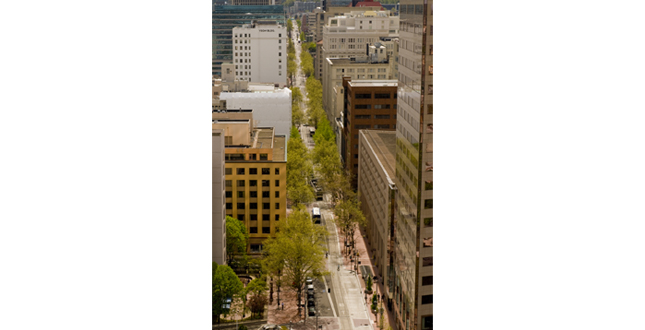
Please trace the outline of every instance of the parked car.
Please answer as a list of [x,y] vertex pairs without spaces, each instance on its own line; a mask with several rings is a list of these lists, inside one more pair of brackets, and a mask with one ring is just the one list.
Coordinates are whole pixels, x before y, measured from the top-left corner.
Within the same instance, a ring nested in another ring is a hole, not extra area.
[[307,305],[308,307],[315,306],[315,301],[314,297],[309,297],[307,303]]
[[315,313],[315,309],[312,305],[311,308],[310,306],[308,310],[308,314],[309,316],[313,316],[317,315]]
[[315,290],[313,284],[309,284],[307,287],[307,290],[308,294],[312,294],[312,296],[315,292]]

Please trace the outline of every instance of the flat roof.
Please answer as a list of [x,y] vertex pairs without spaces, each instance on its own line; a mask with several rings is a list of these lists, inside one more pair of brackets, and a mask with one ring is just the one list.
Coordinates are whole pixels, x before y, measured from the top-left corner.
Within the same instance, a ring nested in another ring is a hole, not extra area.
[[350,81],[347,83],[353,87],[397,87],[398,85],[398,80],[358,80],[354,81]]
[[365,136],[366,140],[369,144],[369,146],[376,156],[381,166],[388,176],[392,184],[394,183],[393,179],[395,176],[395,164],[396,160],[395,156],[396,152],[396,131],[372,130],[360,130],[359,132]]

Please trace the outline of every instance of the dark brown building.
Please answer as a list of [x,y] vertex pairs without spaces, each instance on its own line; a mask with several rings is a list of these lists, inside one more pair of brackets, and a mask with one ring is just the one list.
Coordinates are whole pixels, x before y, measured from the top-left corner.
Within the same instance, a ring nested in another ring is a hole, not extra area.
[[343,107],[343,125],[340,152],[346,168],[353,173],[353,186],[356,188],[358,167],[358,158],[359,130],[363,129],[378,130],[396,130],[397,98],[397,80],[359,80],[352,82],[351,78],[343,77],[344,94]]

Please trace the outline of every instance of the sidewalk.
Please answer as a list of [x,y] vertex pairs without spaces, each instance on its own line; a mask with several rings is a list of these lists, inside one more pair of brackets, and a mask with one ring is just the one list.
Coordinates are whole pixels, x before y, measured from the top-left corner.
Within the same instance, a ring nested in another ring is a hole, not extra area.
[[[378,267],[373,266],[372,252],[362,233],[362,229],[358,229],[356,235],[355,246],[359,254],[360,266],[370,267],[372,271],[372,274],[377,274]],[[388,325],[395,329],[396,325],[393,311],[388,311],[384,300],[383,302],[384,316],[385,314],[383,329],[388,330]],[[371,306],[371,300],[373,295],[380,295],[386,292],[383,284],[379,281],[374,281],[372,286],[373,294],[371,295],[368,294],[366,302],[368,306]],[[379,315],[375,314],[368,310],[370,317],[370,319],[373,323],[373,330],[379,329]],[[365,290],[366,284],[362,277],[362,274],[359,267],[358,275],[361,285],[362,290]],[[344,257],[344,261],[346,269],[350,269],[351,265],[348,257]]]

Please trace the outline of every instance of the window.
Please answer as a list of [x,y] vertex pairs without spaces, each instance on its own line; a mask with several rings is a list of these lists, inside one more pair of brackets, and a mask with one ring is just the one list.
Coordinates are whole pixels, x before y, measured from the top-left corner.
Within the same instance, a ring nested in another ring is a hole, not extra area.
[[424,202],[424,208],[427,209],[432,209],[433,207],[433,199],[426,199]]
[[250,227],[250,233],[255,234],[257,233],[257,227]]
[[355,125],[355,128],[358,129],[370,129],[371,126],[369,125]]
[[257,214],[251,214],[250,216],[250,220],[253,221],[257,221]]
[[433,114],[433,106],[432,104],[428,104],[427,107],[427,114]]
[[226,209],[230,209],[228,210],[232,209],[232,203],[226,203]]
[[276,191],[275,194],[275,198],[279,198],[280,196],[280,195],[279,191]]
[[232,192],[230,191],[226,191],[225,193],[225,197],[228,198],[232,198]]
[[280,203],[275,203],[275,209],[278,210],[280,209]]
[[244,187],[245,185],[245,181],[243,180],[237,180],[237,187]]
[[353,107],[356,109],[371,109],[371,105],[369,104],[357,104]]
[[257,191],[250,191],[250,198],[257,198]]
[[[250,244],[250,251],[256,253],[262,252],[261,251],[261,245],[259,244]],[[257,233],[257,229],[256,227],[256,231]]]
[[280,180],[275,180],[275,187],[279,187],[280,186],[279,181]]
[[232,175],[232,169],[230,168],[225,168],[225,175]]
[[263,203],[263,209],[265,209],[265,210],[270,208],[270,203]]
[[422,296],[422,304],[432,304],[433,302],[433,295],[426,295]]
[[392,96],[388,93],[375,93],[375,99],[388,99]]
[[433,266],[433,257],[424,257],[423,260],[423,267],[429,266]]
[[354,157],[352,158],[357,159],[358,158],[358,154],[354,154]]
[[388,124],[384,125],[374,125],[374,128],[377,129],[389,129],[390,127],[390,125]]
[[428,316],[422,317],[422,330],[432,330],[433,328],[433,316],[432,315]]
[[433,218],[424,218],[424,223],[425,227],[433,227]]
[[225,180],[225,186],[228,187],[232,187],[232,180]]
[[262,187],[269,187],[270,185],[270,180],[262,180]]
[[425,184],[425,190],[433,190],[433,181],[426,181]]
[[355,117],[354,115],[355,119],[371,119],[371,115],[355,115]]
[[249,205],[249,209],[253,209],[257,210],[257,203],[250,203]]
[[275,221],[279,221],[279,215],[275,215]]
[[[355,98],[358,99],[371,99],[371,93],[360,94],[356,93],[358,94],[355,94]],[[372,70],[371,68],[370,70]]]
[[250,180],[249,183],[250,183],[249,186],[253,187],[257,186],[257,180]]
[[268,191],[264,191],[263,193],[262,191],[262,197],[265,198],[269,198],[270,196]]
[[268,160],[268,154],[260,154],[260,160]]
[[277,36],[280,38],[281,38],[281,33]]
[[428,237],[423,239],[423,247],[432,247],[433,245],[433,239],[432,237]]
[[263,227],[262,229],[262,233],[265,234],[270,234],[270,227]]
[[[374,105],[374,109],[390,109],[390,104],[386,104],[382,105],[376,104],[378,105]],[[389,119],[389,115],[387,115],[387,118],[379,118],[382,119]],[[377,119],[379,119],[378,117],[377,115]]]
[[[249,160],[255,160],[257,159],[257,155],[255,154],[249,154]],[[253,169],[255,170],[255,173],[250,173],[253,174],[257,174],[257,169]]]
[[265,221],[269,221],[269,216],[271,215],[267,214],[263,214],[262,216],[262,220]]
[[244,198],[245,192],[243,191],[238,191],[238,198]]
[[244,175],[245,173],[245,169],[243,168],[238,168],[237,171],[237,175]]
[[240,209],[245,209],[245,203],[237,203],[237,208]]
[[280,172],[279,168],[275,168],[275,172],[274,170],[275,174],[275,175],[279,175],[280,173]]
[[422,286],[433,285],[433,276],[425,276],[423,277],[422,278]]
[[279,52],[279,56],[281,56],[281,52]]
[[237,217],[239,221],[244,221],[245,219],[245,214],[238,214]]
[[[257,175],[257,168],[250,168],[249,171],[250,174],[253,175]],[[255,156],[254,154],[253,156]]]
[[[390,119],[390,115],[376,115],[375,118],[378,119]],[[389,104],[388,107],[389,109]]]
[[262,174],[265,175],[269,175],[270,173],[270,169],[268,168],[262,168]]

